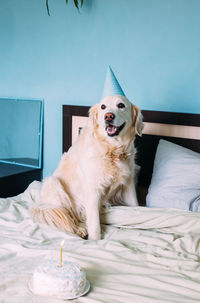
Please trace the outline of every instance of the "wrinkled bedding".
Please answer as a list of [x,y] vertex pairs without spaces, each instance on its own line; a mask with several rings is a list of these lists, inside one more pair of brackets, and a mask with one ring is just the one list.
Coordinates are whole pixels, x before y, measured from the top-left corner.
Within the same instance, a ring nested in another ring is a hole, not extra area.
[[196,213],[180,210],[137,207],[113,207],[106,210],[101,214],[101,219],[103,235],[103,239],[99,241],[92,241],[84,240],[76,236],[59,231],[42,224],[34,223],[29,213],[29,208],[35,203],[39,203],[40,182],[33,182],[24,193],[16,197],[0,200],[0,303],[36,302],[41,303],[61,302],[55,298],[43,297],[32,294],[28,287],[28,283],[31,278],[34,268],[45,258],[59,258],[59,244],[65,238],[63,249],[63,260],[77,261],[85,270],[91,285],[90,293],[73,301],[86,303],[101,302],[111,303],[176,302],[200,302],[200,213]]

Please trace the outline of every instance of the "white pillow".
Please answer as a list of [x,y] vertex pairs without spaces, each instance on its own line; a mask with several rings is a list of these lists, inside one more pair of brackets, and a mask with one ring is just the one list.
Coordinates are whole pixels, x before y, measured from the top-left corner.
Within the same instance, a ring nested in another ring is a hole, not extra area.
[[152,178],[147,197],[147,206],[152,207],[157,207],[176,208],[194,211],[200,211],[200,154],[170,142],[164,140],[160,140],[157,149],[155,158]]

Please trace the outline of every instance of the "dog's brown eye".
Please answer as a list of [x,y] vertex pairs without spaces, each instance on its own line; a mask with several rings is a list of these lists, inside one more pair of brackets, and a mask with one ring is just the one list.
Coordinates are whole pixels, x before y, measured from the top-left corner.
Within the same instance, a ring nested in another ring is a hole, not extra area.
[[126,106],[122,103],[120,103],[116,106],[119,108],[124,108]]
[[102,108],[104,110],[106,107],[103,103],[101,106],[101,110]]

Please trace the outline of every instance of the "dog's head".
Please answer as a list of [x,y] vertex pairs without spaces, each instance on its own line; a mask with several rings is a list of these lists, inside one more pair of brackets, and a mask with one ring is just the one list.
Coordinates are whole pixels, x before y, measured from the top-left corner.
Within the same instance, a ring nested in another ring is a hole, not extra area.
[[124,137],[128,137],[134,138],[135,134],[137,134],[141,136],[143,128],[142,116],[139,108],[132,104],[126,97],[119,95],[109,96],[102,99],[99,104],[94,105],[90,110],[90,120],[92,124],[94,129],[97,133],[105,139],[107,138],[110,142],[109,138],[118,139]]

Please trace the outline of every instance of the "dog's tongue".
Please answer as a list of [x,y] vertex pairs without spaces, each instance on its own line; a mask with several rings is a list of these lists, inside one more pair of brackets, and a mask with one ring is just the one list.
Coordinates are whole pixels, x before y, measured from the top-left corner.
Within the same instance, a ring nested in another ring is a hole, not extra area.
[[107,129],[107,133],[110,135],[116,134],[114,133],[117,131],[117,127],[113,126],[108,126]]

